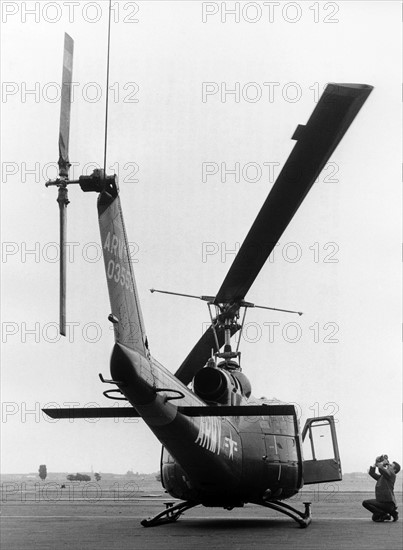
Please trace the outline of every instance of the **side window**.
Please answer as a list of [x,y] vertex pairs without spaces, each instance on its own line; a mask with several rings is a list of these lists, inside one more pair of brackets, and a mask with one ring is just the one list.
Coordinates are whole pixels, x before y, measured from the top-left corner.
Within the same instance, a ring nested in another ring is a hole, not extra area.
[[335,454],[332,435],[331,426],[328,420],[321,420],[317,419],[318,421],[313,420],[309,425],[304,435],[303,451],[305,460],[324,460],[334,458]]

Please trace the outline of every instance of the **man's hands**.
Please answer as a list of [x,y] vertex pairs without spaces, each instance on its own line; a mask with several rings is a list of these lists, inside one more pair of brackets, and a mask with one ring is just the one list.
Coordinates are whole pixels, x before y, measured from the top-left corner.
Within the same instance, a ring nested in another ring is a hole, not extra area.
[[386,455],[381,455],[375,458],[375,467],[379,467],[380,466],[384,467],[389,464],[388,456]]

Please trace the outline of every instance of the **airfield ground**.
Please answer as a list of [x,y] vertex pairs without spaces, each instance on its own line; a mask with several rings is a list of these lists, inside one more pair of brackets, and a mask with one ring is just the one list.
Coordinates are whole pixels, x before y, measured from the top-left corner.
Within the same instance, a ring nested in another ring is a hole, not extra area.
[[[164,508],[164,502],[170,500],[162,493],[149,493],[129,487],[110,486],[107,491],[101,484],[67,485],[63,490],[49,483],[43,486],[9,485],[2,493],[1,548],[5,550],[57,550],[62,549],[97,550],[128,549],[135,550],[218,549],[235,550],[240,549],[345,550],[397,550],[402,548],[402,518],[398,522],[373,523],[361,504],[362,499],[372,498],[372,493],[360,492],[334,492],[320,493],[304,490],[302,495],[294,499],[294,506],[302,510],[304,500],[312,501],[313,521],[307,529],[302,529],[292,520],[273,511],[252,505],[230,511],[219,509],[198,507],[188,511],[175,523],[151,528],[142,528],[140,521],[157,513]],[[402,511],[402,494],[398,493],[398,508]]]

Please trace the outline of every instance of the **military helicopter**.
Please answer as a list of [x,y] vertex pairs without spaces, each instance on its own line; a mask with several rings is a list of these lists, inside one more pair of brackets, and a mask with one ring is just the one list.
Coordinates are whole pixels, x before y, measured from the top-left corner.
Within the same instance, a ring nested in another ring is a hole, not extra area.
[[[240,366],[238,349],[233,350],[230,337],[243,329],[245,310],[258,306],[245,300],[246,295],[270,254],[328,160],[373,89],[369,84],[328,84],[307,123],[298,126],[292,137],[296,143],[254,222],[216,295],[198,297],[208,304],[212,323],[173,375],[151,356],[132,265],[130,259],[117,178],[100,169],[75,181],[68,178],[69,165],[70,87],[72,75],[73,40],[66,34],[65,42],[59,142],[59,178],[45,185],[59,187],[61,253],[60,272],[60,333],[65,332],[65,264],[64,253],[66,225],[67,187],[76,182],[84,192],[97,192],[98,217],[111,311],[108,318],[113,325],[115,341],[110,362],[111,379],[99,375],[102,382],[117,386],[104,392],[105,397],[127,400],[131,407],[119,408],[43,409],[51,418],[141,417],[162,444],[161,479],[166,492],[180,501],[166,504],[166,508],[154,517],[141,522],[146,527],[176,521],[184,511],[198,505],[231,509],[250,503],[267,507],[292,517],[302,528],[311,523],[310,502],[301,512],[284,501],[297,494],[303,485],[342,480],[341,464],[333,416],[309,418],[301,433],[295,405],[252,397],[251,384]],[[320,461],[315,454],[315,428],[324,426],[329,430],[333,451],[332,457]],[[313,459],[304,460],[301,446],[308,435]]]

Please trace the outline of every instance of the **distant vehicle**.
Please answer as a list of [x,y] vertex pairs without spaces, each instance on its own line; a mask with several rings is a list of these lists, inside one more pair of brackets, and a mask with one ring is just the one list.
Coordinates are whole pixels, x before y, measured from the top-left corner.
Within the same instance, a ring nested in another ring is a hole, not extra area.
[[[68,157],[71,73],[73,49],[72,39],[66,35],[59,142],[59,178],[46,184],[58,186],[59,194],[61,247],[60,332],[64,334],[65,316],[65,246],[67,186],[77,182],[83,191],[98,193],[98,216],[111,309],[109,319],[114,326],[115,342],[111,359],[111,380],[106,380],[100,375],[101,381],[118,387],[103,393],[108,397],[127,400],[133,408],[44,409],[53,418],[142,417],[162,444],[161,467],[162,483],[168,494],[183,501],[168,507],[152,519],[141,521],[145,527],[174,521],[187,509],[199,505],[232,509],[251,502],[287,514],[305,528],[311,522],[310,503],[306,503],[303,513],[283,501],[298,493],[303,485],[341,480],[342,475],[333,416],[308,419],[301,434],[295,406],[253,397],[250,382],[240,367],[240,352],[231,348],[231,337],[242,329],[247,308],[260,307],[245,300],[246,294],[310,189],[372,90],[371,86],[360,84],[328,84],[306,125],[298,126],[292,138],[296,144],[249,232],[217,294],[199,297],[209,305],[211,325],[173,375],[151,356],[129,252],[116,176],[107,176],[103,170],[95,170],[91,176],[83,176],[74,181],[68,179],[69,161]],[[318,427],[326,427],[331,437],[334,456],[325,460],[316,459],[314,431]],[[311,442],[312,460],[303,460],[302,443],[307,434]],[[183,212],[178,217],[179,222],[187,214]]]
[[91,477],[89,475],[77,473],[77,474],[74,475],[72,474],[66,476],[67,480],[72,481],[91,481]]

